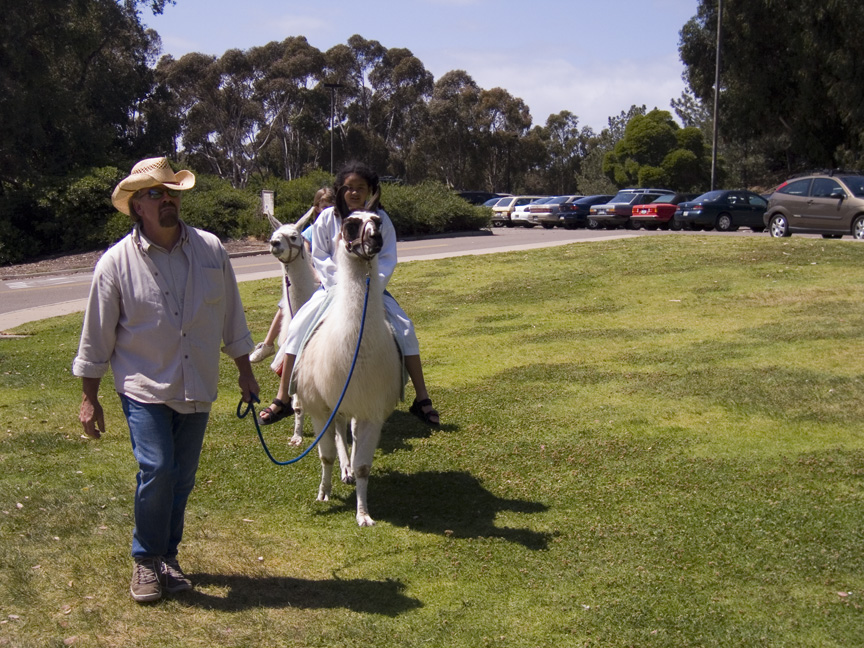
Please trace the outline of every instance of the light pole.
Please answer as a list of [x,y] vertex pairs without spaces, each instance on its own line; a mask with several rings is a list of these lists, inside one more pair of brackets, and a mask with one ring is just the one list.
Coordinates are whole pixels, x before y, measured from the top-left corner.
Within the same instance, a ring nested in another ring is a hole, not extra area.
[[330,89],[331,98],[330,105],[330,166],[331,176],[334,172],[334,143],[333,135],[334,125],[334,111],[335,93],[337,89],[344,87],[343,84],[337,83],[325,83],[324,86]]
[[717,157],[718,135],[718,116],[720,73],[721,47],[722,2],[722,0],[718,0],[718,13],[717,18],[716,41],[715,68],[714,101],[713,112],[713,133],[712,156],[711,181],[711,190],[715,190]]

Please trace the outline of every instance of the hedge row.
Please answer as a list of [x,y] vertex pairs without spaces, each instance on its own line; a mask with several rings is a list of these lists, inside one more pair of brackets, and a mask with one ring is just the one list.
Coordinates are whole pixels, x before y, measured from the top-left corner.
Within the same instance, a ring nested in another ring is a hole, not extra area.
[[[126,234],[130,227],[129,217],[114,210],[110,200],[111,191],[126,173],[114,167],[102,167],[40,187],[31,186],[5,191],[0,200],[0,265],[8,265],[56,255],[105,248]],[[189,224],[212,232],[224,240],[251,237],[266,240],[272,230],[268,220],[261,216],[261,190],[267,189],[275,191],[275,217],[284,223],[294,221],[307,211],[318,188],[332,184],[332,175],[318,171],[295,180],[257,179],[244,189],[235,189],[226,180],[198,173],[196,188],[183,195],[182,217]],[[382,188],[382,203],[393,221],[399,236],[406,236],[482,229],[490,225],[491,209],[470,205],[441,183],[428,182],[415,186],[385,184]]]

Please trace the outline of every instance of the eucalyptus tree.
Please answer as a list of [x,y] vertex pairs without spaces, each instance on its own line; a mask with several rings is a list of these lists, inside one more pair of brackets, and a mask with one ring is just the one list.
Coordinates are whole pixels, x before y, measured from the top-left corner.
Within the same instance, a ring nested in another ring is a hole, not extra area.
[[539,130],[546,143],[546,186],[545,191],[556,194],[576,193],[576,176],[580,172],[582,162],[594,137],[594,131],[589,127],[580,129],[578,117],[567,110],[549,116],[544,127]]
[[410,157],[413,168],[424,169],[428,177],[457,188],[479,188],[494,189],[483,184],[481,141],[476,117],[482,91],[472,78],[463,69],[445,73],[434,84],[431,97],[428,103],[428,117]]
[[176,60],[168,56],[162,58],[157,69],[160,79],[174,94],[181,117],[181,142],[185,153],[192,163],[202,169],[206,168],[216,175],[229,180],[234,187],[244,187],[256,162],[261,146],[256,136],[263,119],[262,104],[256,100],[254,89],[255,70],[247,54],[241,50],[233,49],[226,52],[219,58],[192,52]]
[[518,184],[529,167],[521,153],[522,138],[528,133],[532,122],[528,108],[522,99],[514,97],[501,87],[481,91],[476,107],[474,120],[479,133],[483,156],[483,177],[486,186],[506,189],[509,193]]
[[370,105],[371,129],[382,138],[389,154],[389,170],[396,175],[405,175],[411,150],[418,140],[428,114],[426,103],[432,94],[433,76],[410,50],[402,48],[392,48],[387,50],[369,74],[369,80],[373,93]]
[[258,147],[263,151],[258,160],[260,169],[287,180],[297,177],[310,168],[321,167],[329,146],[327,135],[330,96],[322,81],[325,64],[324,53],[309,44],[304,37],[290,37],[281,42],[274,42],[249,50],[248,56],[255,71],[254,99],[261,104],[262,113],[256,139]]

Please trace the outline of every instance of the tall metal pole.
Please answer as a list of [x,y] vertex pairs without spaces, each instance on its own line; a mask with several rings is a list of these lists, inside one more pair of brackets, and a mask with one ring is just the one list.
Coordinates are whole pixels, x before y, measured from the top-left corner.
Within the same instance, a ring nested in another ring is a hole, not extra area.
[[716,173],[717,159],[718,137],[718,116],[720,76],[722,17],[722,0],[718,0],[716,39],[715,71],[713,121],[712,167],[711,168],[711,190],[716,189]]
[[324,83],[325,87],[329,88],[331,93],[330,112],[330,169],[331,175],[334,174],[334,112],[335,92],[338,88],[345,87],[339,83]]

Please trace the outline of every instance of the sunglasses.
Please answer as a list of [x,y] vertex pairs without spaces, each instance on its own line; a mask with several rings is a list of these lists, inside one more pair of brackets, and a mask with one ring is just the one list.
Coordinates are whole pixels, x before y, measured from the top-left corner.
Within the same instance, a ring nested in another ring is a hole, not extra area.
[[173,198],[180,197],[181,191],[176,189],[160,188],[150,188],[144,193],[147,197],[153,200],[161,200],[166,193],[168,196]]

